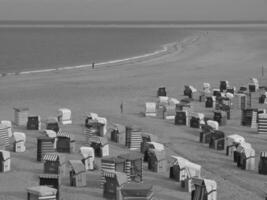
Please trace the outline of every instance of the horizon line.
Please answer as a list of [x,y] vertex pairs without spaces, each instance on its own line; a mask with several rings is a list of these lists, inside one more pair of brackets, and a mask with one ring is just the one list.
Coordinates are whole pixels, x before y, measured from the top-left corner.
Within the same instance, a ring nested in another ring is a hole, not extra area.
[[84,24],[93,25],[103,25],[108,24],[106,25],[115,24],[123,24],[127,25],[127,24],[131,25],[138,24],[150,24],[154,25],[159,24],[267,24],[267,20],[0,20],[0,24],[17,24],[21,25],[26,24],[26,25],[37,24],[71,24],[73,23],[86,25]]

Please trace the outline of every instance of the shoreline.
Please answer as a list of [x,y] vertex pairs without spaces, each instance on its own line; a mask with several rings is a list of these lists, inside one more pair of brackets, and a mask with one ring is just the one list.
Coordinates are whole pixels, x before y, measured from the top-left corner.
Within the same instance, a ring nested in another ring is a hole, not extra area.
[[[115,65],[120,65],[133,63],[138,62],[146,61],[163,56],[174,53],[175,52],[179,54],[182,52],[183,47],[189,44],[191,44],[198,40],[201,36],[201,34],[199,33],[193,33],[195,34],[186,37],[180,41],[175,42],[166,44],[161,46],[161,49],[157,50],[153,52],[141,55],[126,58],[118,59],[96,63],[95,62],[95,67],[111,67]],[[32,74],[60,71],[67,70],[71,70],[87,68],[91,68],[93,64],[86,64],[82,65],[70,66],[55,68],[49,68],[38,70],[23,71],[19,72],[14,72],[0,73],[0,77],[13,76]]]

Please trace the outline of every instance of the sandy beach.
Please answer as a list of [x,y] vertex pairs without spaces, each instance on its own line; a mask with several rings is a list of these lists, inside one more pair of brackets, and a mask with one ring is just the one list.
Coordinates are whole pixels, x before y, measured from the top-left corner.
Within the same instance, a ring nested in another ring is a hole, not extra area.
[[[201,90],[203,82],[209,82],[214,88],[218,88],[220,80],[228,80],[231,86],[240,86],[247,83],[250,77],[257,77],[264,85],[264,80],[261,76],[261,68],[263,64],[267,69],[267,39],[266,30],[222,31],[208,31],[196,31],[193,37],[183,41],[177,51],[148,59],[117,64],[96,66],[96,68],[87,67],[76,69],[62,70],[40,73],[5,76],[0,78],[0,120],[14,120],[14,107],[28,107],[31,114],[41,115],[43,120],[50,116],[55,116],[58,109],[64,107],[72,109],[73,124],[61,127],[75,135],[76,143],[76,152],[65,156],[80,159],[78,148],[86,143],[83,127],[85,116],[90,112],[94,112],[108,119],[108,122],[135,125],[159,137],[159,141],[165,144],[169,155],[180,155],[203,166],[202,175],[207,178],[216,180],[218,187],[218,200],[264,200],[264,182],[267,182],[267,176],[259,175],[257,171],[247,171],[237,168],[235,163],[222,151],[210,150],[207,145],[198,143],[200,130],[182,126],[177,126],[171,121],[154,118],[145,118],[142,114],[145,102],[157,100],[156,91],[161,86],[165,86],[167,90],[167,95],[178,99],[182,98],[184,85],[190,84]],[[41,134],[37,132],[14,127],[14,129],[26,133],[27,139],[25,153],[11,153],[11,172],[0,173],[0,200],[15,200],[26,199],[26,188],[38,184],[38,175],[43,169],[43,164],[36,161],[36,137]],[[144,167],[144,181],[154,185],[155,199],[160,200],[190,200],[190,194],[182,190],[179,184],[168,178],[169,172],[158,174],[149,171]],[[69,187],[69,180],[67,176],[63,178],[62,195],[65,200],[102,199],[102,190],[99,186],[100,171],[88,172],[87,179],[88,186],[84,188]],[[241,111],[236,109],[231,112],[231,117],[226,126],[219,127],[227,135],[235,133],[244,136],[248,142],[252,144],[257,154],[266,150],[267,136],[256,134],[257,130],[240,126]],[[124,147],[111,142],[111,155],[117,155],[122,152],[129,151]],[[194,102],[196,111],[203,112],[209,115],[213,111],[204,108],[204,103]],[[120,113],[120,102],[124,103],[124,114]]]

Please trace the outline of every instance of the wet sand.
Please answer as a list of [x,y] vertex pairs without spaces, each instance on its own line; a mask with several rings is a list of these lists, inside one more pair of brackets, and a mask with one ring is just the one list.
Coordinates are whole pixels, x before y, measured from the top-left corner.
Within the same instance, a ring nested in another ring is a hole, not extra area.
[[[218,187],[218,200],[252,200],[264,199],[264,184],[267,180],[266,176],[260,175],[255,171],[245,171],[237,168],[230,158],[225,156],[225,151],[210,150],[206,145],[198,143],[199,130],[181,126],[175,126],[172,121],[143,117],[140,113],[144,111],[144,102],[149,101],[157,101],[156,92],[158,87],[166,86],[168,96],[182,99],[184,85],[190,84],[201,90],[202,82],[209,82],[215,88],[219,87],[219,80],[229,80],[231,85],[239,86],[248,82],[250,77],[261,77],[261,65],[267,65],[267,40],[266,31],[197,31],[195,40],[190,39],[182,44],[182,48],[178,51],[152,59],[111,66],[99,66],[94,69],[86,68],[13,76],[0,77],[0,120],[13,120],[13,107],[25,106],[30,108],[30,113],[40,115],[43,120],[50,116],[55,116],[58,108],[65,107],[72,109],[73,125],[64,126],[62,130],[69,130],[76,138],[76,152],[66,157],[80,159],[78,148],[86,143],[83,133],[83,126],[86,113],[95,112],[102,116],[107,118],[109,122],[136,125],[158,136],[161,142],[165,144],[168,150],[168,155],[176,154],[187,158],[192,161],[202,165],[203,177],[216,180]],[[41,163],[36,162],[36,138],[41,133],[14,128],[17,130],[26,133],[27,139],[26,146],[27,150],[23,153],[17,153],[11,152],[11,172],[0,174],[0,198],[9,200],[26,199],[26,188],[38,184],[38,173],[42,173],[43,167]],[[168,172],[159,174],[148,172],[145,165],[145,174],[144,181],[153,183],[156,199],[174,199],[183,200],[190,199],[190,194],[183,191],[178,183],[168,179]],[[88,186],[84,188],[74,188],[69,186],[69,181],[67,176],[63,179],[62,194],[65,200],[82,199],[102,199],[102,191],[99,187],[100,173],[96,171],[87,173]],[[233,133],[242,135],[255,148],[257,155],[261,151],[266,151],[267,136],[255,134],[256,130],[240,126],[241,111],[236,109],[232,111],[231,119],[221,128],[227,135]],[[115,155],[128,150],[124,147],[111,143],[111,154]],[[194,102],[196,110],[209,114],[212,111],[204,108],[204,103]],[[124,113],[120,114],[120,104],[123,100],[124,106]]]

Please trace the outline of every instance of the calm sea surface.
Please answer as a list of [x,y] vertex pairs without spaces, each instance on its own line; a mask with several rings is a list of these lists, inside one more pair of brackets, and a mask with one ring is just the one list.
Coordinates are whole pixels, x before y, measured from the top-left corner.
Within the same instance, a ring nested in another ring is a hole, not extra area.
[[20,27],[14,28],[0,27],[0,73],[15,72],[53,68],[58,67],[72,66],[86,64],[90,64],[92,61],[99,62],[107,61],[135,56],[153,52],[161,48],[164,44],[182,40],[185,37],[191,34],[189,30],[185,30],[180,28],[91,28],[64,28],[50,27],[42,28]]

